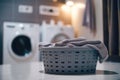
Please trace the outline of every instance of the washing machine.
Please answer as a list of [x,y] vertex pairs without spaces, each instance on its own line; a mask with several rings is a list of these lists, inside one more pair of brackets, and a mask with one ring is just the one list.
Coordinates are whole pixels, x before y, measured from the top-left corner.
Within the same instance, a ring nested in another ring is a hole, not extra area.
[[42,38],[42,42],[47,44],[52,43],[53,43],[66,39],[70,39],[74,38],[74,31],[72,27],[60,26],[55,26],[45,25],[47,26],[42,26],[42,32],[43,30],[42,34],[43,32]]
[[12,22],[4,22],[3,27],[3,31],[4,29],[3,34],[3,64],[14,64],[18,63],[33,62],[39,61],[39,52],[38,48],[39,38],[39,24],[29,23]]

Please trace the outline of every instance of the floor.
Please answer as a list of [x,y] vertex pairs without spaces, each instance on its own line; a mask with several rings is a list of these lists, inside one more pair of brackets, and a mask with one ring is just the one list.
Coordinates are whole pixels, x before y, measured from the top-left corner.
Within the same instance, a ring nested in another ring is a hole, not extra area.
[[96,72],[95,74],[83,75],[62,75],[48,74],[44,73],[44,68],[42,64],[43,63],[39,63],[35,62],[33,63],[22,64],[8,65],[1,65],[0,68],[0,80],[120,80],[120,63],[110,62],[105,62],[101,64],[98,61],[97,65]]

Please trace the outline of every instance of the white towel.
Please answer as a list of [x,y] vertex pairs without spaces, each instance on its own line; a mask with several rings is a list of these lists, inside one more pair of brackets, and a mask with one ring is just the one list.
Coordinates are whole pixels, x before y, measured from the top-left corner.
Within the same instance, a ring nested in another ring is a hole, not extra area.
[[108,51],[104,44],[102,43],[98,44],[93,44],[95,45],[90,44],[86,44],[86,46],[96,49],[99,53],[99,62],[101,63],[105,61],[108,57]]
[[58,46],[59,47],[64,46],[64,47],[70,44],[67,43],[73,42],[77,42],[87,40],[85,38],[81,37],[82,38],[69,39],[65,39],[65,40],[54,43],[50,43],[48,44],[40,42],[39,44],[39,48],[46,47],[57,47]]
[[94,41],[89,41],[83,38],[78,38],[74,39],[70,39],[72,40],[68,39],[55,43],[47,44],[42,45],[44,44],[41,45],[40,43],[39,47],[74,47],[72,48],[79,47],[84,47],[89,48],[87,47],[92,48],[98,51],[99,53],[99,62],[101,63],[107,59],[108,57],[108,51],[106,47],[102,42],[98,40]]
[[86,40],[85,38],[76,38],[74,39],[66,39],[62,41],[58,42],[57,41],[54,45],[59,47],[60,46],[66,46],[70,44],[68,43],[77,42],[78,42]]

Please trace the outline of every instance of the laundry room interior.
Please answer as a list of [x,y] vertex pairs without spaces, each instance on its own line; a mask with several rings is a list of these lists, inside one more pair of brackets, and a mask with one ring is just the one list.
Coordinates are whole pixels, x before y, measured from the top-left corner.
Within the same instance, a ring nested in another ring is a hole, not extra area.
[[0,0],[0,80],[34,80],[32,79],[39,80],[74,80],[72,79],[81,80],[79,79],[86,80],[90,80],[88,79],[95,80],[120,80],[120,71],[118,67],[120,66],[120,36],[119,38],[120,32],[120,1],[118,0]]

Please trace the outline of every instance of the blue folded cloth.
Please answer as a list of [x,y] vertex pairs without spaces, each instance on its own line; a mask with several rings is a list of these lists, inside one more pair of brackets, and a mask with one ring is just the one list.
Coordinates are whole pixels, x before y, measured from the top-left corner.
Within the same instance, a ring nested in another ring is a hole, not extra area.
[[67,39],[59,42],[48,44],[39,44],[39,46],[40,48],[45,47],[74,47],[72,48],[78,47],[91,48],[92,48],[98,51],[99,53],[99,62],[101,63],[107,59],[108,57],[108,51],[106,47],[102,42],[98,40],[94,41],[89,41],[84,38],[77,38],[73,39]]

